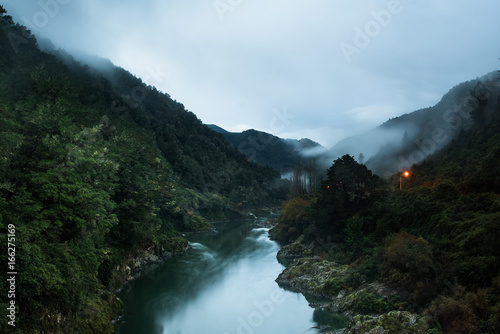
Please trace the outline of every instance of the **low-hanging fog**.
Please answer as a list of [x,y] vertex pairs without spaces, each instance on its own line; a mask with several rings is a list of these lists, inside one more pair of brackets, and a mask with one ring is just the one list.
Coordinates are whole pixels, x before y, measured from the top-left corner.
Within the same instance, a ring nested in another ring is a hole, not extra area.
[[[500,27],[500,3],[483,0],[472,2],[463,0],[450,3],[443,3],[403,0],[342,2],[322,0],[314,2],[293,2],[282,0],[231,1],[223,0],[196,0],[185,2],[174,0],[109,0],[49,0],[33,1],[3,0],[3,4],[16,21],[29,27],[37,36],[50,39],[56,48],[62,48],[81,57],[85,53],[108,59],[181,102],[207,124],[216,124],[230,131],[240,131],[252,128],[268,132],[283,138],[309,138],[329,148],[344,138],[363,133],[394,117],[436,104],[449,89],[458,83],[481,76],[497,68],[500,45],[493,42]],[[376,135],[377,140],[362,143],[356,154],[362,153],[368,158],[387,136],[401,137],[400,129]]]

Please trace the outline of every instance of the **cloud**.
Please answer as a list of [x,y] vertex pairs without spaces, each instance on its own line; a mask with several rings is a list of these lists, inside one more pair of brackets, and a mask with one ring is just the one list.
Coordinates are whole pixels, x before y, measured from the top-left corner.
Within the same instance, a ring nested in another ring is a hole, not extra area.
[[381,118],[385,119],[389,119],[393,117],[401,115],[402,109],[401,111],[400,106],[379,104],[377,105],[372,105],[364,106],[352,109],[346,112],[346,114],[352,117],[356,123],[367,123],[371,124],[374,122],[378,122]]
[[[241,124],[258,129],[270,129],[274,109],[285,108],[296,117],[275,135],[283,133],[296,138],[308,137],[329,147],[343,137],[356,134],[378,125],[391,117],[435,104],[455,84],[478,77],[498,68],[500,45],[494,42],[500,26],[500,3],[485,0],[442,3],[405,0],[317,1],[259,0],[219,1],[231,7],[223,12],[216,9],[214,0],[194,0],[187,2],[176,0],[55,0],[29,1],[10,0],[3,3],[18,22],[32,21],[37,14],[46,12],[41,4],[58,3],[57,13],[48,16],[48,22],[34,30],[37,34],[51,39],[56,46],[71,49],[78,49],[107,58],[170,95],[199,116],[203,122],[217,124],[229,130],[241,129]],[[349,63],[340,47],[343,43],[355,45],[358,31],[366,32],[369,28],[369,43],[358,50]],[[389,20],[381,21],[380,16],[398,2],[400,11],[394,11]],[[151,72],[169,73],[158,80]]]

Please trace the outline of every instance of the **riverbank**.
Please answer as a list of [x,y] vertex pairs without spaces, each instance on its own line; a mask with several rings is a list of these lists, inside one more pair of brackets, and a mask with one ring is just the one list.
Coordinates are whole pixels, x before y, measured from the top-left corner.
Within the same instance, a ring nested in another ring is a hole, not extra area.
[[[181,255],[187,253],[190,247],[186,236],[195,233],[202,233],[215,231],[213,224],[232,220],[224,216],[225,219],[208,222],[200,230],[181,233],[176,237],[171,237],[165,246],[160,249],[156,247],[143,248],[125,257],[122,265],[116,266],[114,272],[113,283],[110,290],[115,294],[121,292],[126,285],[141,276],[144,270],[151,266],[160,264],[176,255]],[[257,215],[264,216],[279,216],[279,208],[275,207],[263,207],[254,210]],[[233,211],[232,219],[245,220],[258,219],[256,215],[250,212],[237,211]],[[275,226],[275,222],[271,219],[266,219],[259,223],[264,227],[271,228]]]
[[177,236],[167,238],[165,244],[162,246],[155,245],[137,250],[123,257],[122,265],[118,265],[114,268],[112,282],[109,289],[116,294],[120,293],[127,284],[140,277],[145,270],[149,267],[160,264],[176,255],[181,255],[187,253],[190,248],[186,235],[197,233],[213,232],[215,229],[213,225],[215,223],[237,218],[238,219],[251,218],[247,213],[236,210],[229,210],[225,215],[213,217],[214,221],[209,221],[202,219],[203,223],[199,225],[199,229],[192,231],[179,232]]
[[232,333],[280,333],[299,332],[322,333],[319,329],[330,323],[330,319],[326,319],[309,307],[309,303],[303,296],[279,288],[273,280],[283,269],[276,259],[276,255],[280,247],[277,243],[268,239],[265,219],[223,222],[215,224],[217,231],[205,233],[195,233],[187,235],[192,249],[184,255],[174,257],[150,270],[145,270],[141,277],[131,282],[118,296],[124,301],[124,317],[114,326],[119,334],[134,334],[160,332],[177,333],[196,333],[201,332],[209,334]]
[[143,271],[147,269],[147,267],[162,263],[166,260],[171,258],[175,255],[181,255],[189,251],[189,244],[186,238],[181,236],[175,238],[174,244],[173,248],[164,249],[160,252],[156,251],[153,247],[142,249],[128,256],[126,261],[122,265],[118,265],[115,269],[115,284],[112,288],[113,293],[117,294],[129,283],[142,275]]
[[357,272],[355,264],[340,264],[329,257],[323,246],[316,242],[304,243],[300,237],[296,242],[282,247],[277,256],[278,260],[287,267],[275,280],[280,286],[303,294],[307,298],[321,302],[311,302],[310,307],[324,310],[336,314],[343,314],[351,319],[350,323],[347,328],[330,333],[358,334],[363,333],[409,333],[414,334],[427,333],[429,327],[425,318],[418,314],[407,311],[411,302],[411,292],[394,289],[378,281],[370,282],[362,277],[361,273]]

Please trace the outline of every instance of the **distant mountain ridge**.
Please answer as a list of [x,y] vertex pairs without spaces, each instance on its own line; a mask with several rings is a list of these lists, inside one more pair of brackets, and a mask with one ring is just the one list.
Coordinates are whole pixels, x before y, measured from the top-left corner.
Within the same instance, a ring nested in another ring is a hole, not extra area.
[[[375,155],[375,166],[409,167],[410,173],[403,178],[393,173],[386,183],[373,175],[366,165],[358,164],[349,154],[338,158],[328,170],[320,192],[311,196],[293,198],[283,204],[280,220],[269,234],[283,245],[277,256],[284,259],[295,259],[276,280],[281,287],[292,287],[305,294],[316,294],[339,299],[343,309],[359,320],[348,327],[348,333],[373,333],[382,321],[395,329],[392,333],[498,333],[500,321],[500,250],[497,245],[500,234],[500,101],[498,75],[456,86],[437,106],[402,116],[384,123],[377,130],[414,126],[401,134],[402,141],[390,142]],[[396,291],[394,296],[385,299],[378,291],[368,292],[366,287],[382,282]],[[334,260],[321,258],[321,254],[338,252],[342,250],[342,264],[346,269],[336,278],[339,268]],[[405,305],[405,314],[412,314],[412,326],[406,330],[407,318],[401,316],[401,305]],[[405,166],[427,154],[427,158],[420,163]],[[361,301],[362,307],[352,305],[351,300]],[[397,303],[383,305],[394,297]],[[316,253],[310,244],[318,244]],[[317,263],[310,260],[317,255]],[[350,291],[344,290],[347,283]]]
[[283,175],[291,173],[298,163],[299,157],[303,163],[307,163],[313,158],[317,157],[326,152],[326,149],[318,143],[306,138],[298,140],[292,139],[284,139],[268,133],[251,129],[238,133],[232,133],[216,125],[210,124],[208,127],[221,134],[228,143],[236,148],[248,158],[262,165],[272,167]]
[[300,156],[306,164],[312,157],[317,159],[318,167],[326,170],[334,160],[346,154],[353,156],[379,176],[388,178],[393,174],[423,160],[441,149],[457,137],[460,132],[467,129],[484,114],[489,115],[495,110],[496,100],[500,93],[500,74],[495,71],[482,77],[456,85],[434,106],[414,111],[388,120],[374,129],[361,134],[343,139],[329,149],[307,138],[299,140],[283,139],[264,132],[249,130],[239,133],[232,133],[216,125],[207,125],[213,130],[221,134],[227,142],[251,159],[260,164],[272,167],[284,175],[293,171]]
[[260,164],[272,167],[284,175],[293,171],[300,157],[306,163],[313,157],[317,159],[318,167],[326,170],[334,160],[346,154],[353,156],[379,176],[388,178],[393,174],[423,160],[441,149],[455,139],[461,131],[466,130],[484,114],[491,114],[495,108],[496,99],[500,92],[500,74],[496,70],[482,77],[456,85],[434,106],[418,110],[390,119],[377,127],[365,133],[343,139],[329,149],[309,139],[293,140],[280,138],[264,132],[249,130],[239,133],[233,133],[214,125],[207,125],[213,130],[221,134],[228,143],[237,148],[248,158]]
[[449,143],[463,130],[468,129],[483,114],[491,114],[495,108],[496,99],[500,92],[500,76],[496,70],[480,78],[462,83],[452,88],[435,106],[415,111],[389,120],[374,129],[362,134],[344,139],[336,144],[323,155],[323,161],[330,162],[344,154],[349,154],[360,160],[360,154],[368,168],[378,175],[386,177],[423,160]]
[[221,134],[230,133],[230,132],[216,125],[212,124],[208,124],[207,126],[213,130]]

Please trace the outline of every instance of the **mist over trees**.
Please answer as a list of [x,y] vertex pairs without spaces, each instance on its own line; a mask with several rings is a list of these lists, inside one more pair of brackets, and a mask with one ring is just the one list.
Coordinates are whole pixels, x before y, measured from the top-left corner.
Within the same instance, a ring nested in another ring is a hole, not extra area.
[[[6,240],[7,226],[15,226],[16,252],[16,327],[11,329],[5,316],[0,321],[0,328],[20,333],[43,332],[88,332],[113,333],[112,320],[119,316],[122,306],[111,291],[122,286],[134,268],[134,259],[149,254],[159,256],[185,250],[188,241],[180,236],[180,231],[196,231],[210,228],[207,219],[225,219],[244,215],[239,209],[244,201],[249,209],[280,202],[288,191],[279,187],[280,174],[269,167],[257,165],[224,141],[221,135],[212,131],[182,105],[120,68],[106,66],[106,71],[83,65],[64,52],[41,53],[34,36],[22,26],[15,24],[0,6],[0,223],[2,240]],[[7,292],[6,270],[1,275],[0,289]],[[5,311],[10,301],[2,293],[0,304]],[[7,252],[0,254],[2,263],[7,263]]]
[[[298,159],[300,159],[307,164],[327,150],[319,144],[309,139],[305,138],[298,140],[280,138],[271,134],[251,129],[238,133],[231,133],[215,125],[209,125],[209,127],[218,132],[223,136],[226,141],[236,148],[248,158],[260,164],[271,167],[279,172],[283,176],[289,178],[296,167]],[[325,169],[325,165],[320,167]]]
[[[468,114],[460,115],[457,111],[449,130],[458,132],[449,143],[442,146],[417,164],[409,166],[409,175],[400,190],[400,173],[391,174],[386,181],[375,175],[364,165],[357,162],[353,156],[345,155],[334,161],[320,190],[315,196],[307,195],[298,196],[284,203],[282,215],[276,228],[272,230],[273,237],[290,246],[291,251],[306,249],[320,261],[327,260],[333,265],[341,265],[344,271],[342,275],[328,280],[315,292],[329,296],[345,295],[358,291],[359,303],[354,304],[356,312],[364,314],[383,314],[392,310],[413,312],[422,315],[430,331],[438,333],[497,333],[500,325],[500,254],[497,245],[500,234],[500,178],[497,174],[500,169],[500,94],[494,80],[469,84],[459,88],[471,97]],[[371,283],[380,284],[399,292],[394,296],[388,297],[371,290],[361,290]],[[413,115],[407,115],[386,124],[406,123]],[[399,152],[406,154],[412,150],[412,142],[408,140],[406,150],[402,144]],[[425,134],[429,127],[428,122],[422,122],[423,129],[416,132]],[[310,266],[314,259],[308,258],[301,262]],[[463,126],[453,129],[464,115]],[[456,94],[457,104],[461,104],[462,94]],[[449,95],[442,100],[452,104],[452,99]],[[402,137],[411,138],[412,134],[408,131]],[[467,93],[464,87],[473,87]],[[437,111],[430,109],[421,113]],[[427,119],[435,117],[428,114]]]
[[[187,242],[180,232],[210,229],[209,220],[242,217],[243,203],[251,209],[283,202],[281,216],[273,234],[282,244],[298,241],[320,244],[318,257],[338,262],[350,268],[343,280],[328,282],[330,292],[378,281],[403,289],[408,295],[397,302],[397,309],[423,313],[438,333],[497,333],[500,325],[500,251],[498,247],[500,212],[500,90],[498,72],[454,87],[436,106],[392,119],[368,133],[341,142],[321,158],[300,154],[305,150],[319,148],[312,141],[287,142],[252,131],[232,137],[213,131],[180,103],[105,60],[95,67],[82,64],[63,51],[53,51],[48,42],[41,43],[49,53],[40,51],[39,43],[25,27],[15,23],[0,5],[0,232],[3,241],[15,229],[16,249],[16,333],[113,332],[112,321],[120,315],[122,305],[112,292],[125,283],[136,260],[145,254],[161,256],[186,250]],[[400,169],[410,168],[410,176],[399,191]],[[5,269],[0,276],[0,290],[6,291],[10,288]],[[0,305],[5,311],[12,301],[2,293]],[[380,302],[363,305],[367,313],[379,309]],[[291,183],[282,182],[280,172],[291,171]],[[9,318],[1,317],[0,329],[7,332]],[[1,262],[9,263],[7,252],[0,253]]]
[[[421,161],[439,150],[456,138],[461,132],[470,128],[474,122],[488,122],[488,117],[494,114],[496,105],[496,97],[500,92],[500,74],[496,71],[475,80],[462,83],[452,88],[435,106],[423,109],[391,119],[369,132],[342,140],[322,156],[322,162],[328,161],[347,153],[357,157],[362,153],[364,162],[373,172],[382,177],[388,178],[393,174]],[[479,116],[484,114],[489,116],[483,118]]]
[[248,130],[242,133],[231,133],[212,125],[214,129],[222,134],[225,139],[249,158],[259,163],[273,167],[290,180],[294,177],[293,171],[297,168],[298,157],[302,159],[302,165],[306,165],[315,157],[321,179],[325,177],[324,173],[334,160],[346,154],[355,156],[360,163],[364,164],[376,174],[385,179],[396,173],[424,160],[454,140],[461,132],[470,128],[474,122],[488,122],[488,117],[483,118],[479,115],[493,115],[495,107],[495,98],[500,92],[500,74],[496,71],[477,79],[462,83],[452,88],[435,106],[418,110],[389,120],[374,129],[362,134],[344,139],[328,150],[323,150],[318,144],[306,139],[298,141],[285,140],[263,132]]

